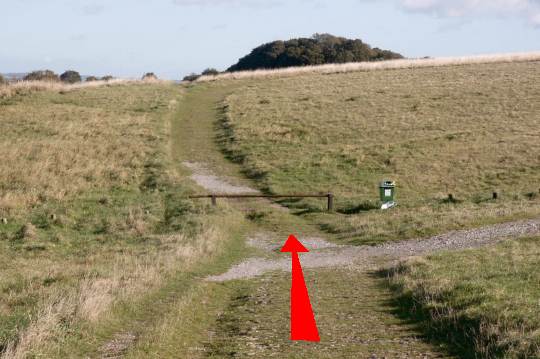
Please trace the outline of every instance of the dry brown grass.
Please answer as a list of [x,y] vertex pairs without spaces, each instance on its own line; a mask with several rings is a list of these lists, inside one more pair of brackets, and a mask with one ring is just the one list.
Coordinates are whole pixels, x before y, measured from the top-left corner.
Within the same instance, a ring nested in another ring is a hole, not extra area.
[[[54,346],[47,342],[53,337],[62,337],[65,324],[78,321],[97,322],[109,311],[115,303],[132,299],[144,293],[160,287],[169,275],[176,271],[189,269],[198,259],[214,255],[219,250],[226,235],[208,223],[204,232],[191,239],[179,234],[159,237],[159,241],[170,250],[149,253],[143,256],[137,256],[132,253],[117,255],[111,260],[108,268],[93,266],[76,269],[80,273],[86,273],[98,270],[101,273],[97,276],[86,276],[81,279],[76,287],[69,290],[58,290],[44,296],[40,309],[26,328],[19,333],[17,340],[9,342],[5,351],[0,355],[2,359],[12,359],[25,358],[30,354],[49,349]],[[104,264],[103,259],[95,258],[96,264]],[[63,275],[68,275],[63,267]],[[72,266],[69,270],[75,270]]]
[[[407,310],[424,314],[429,330],[453,341],[460,348],[467,351],[465,357],[492,358],[537,358],[540,354],[540,315],[538,309],[538,294],[540,290],[540,274],[538,270],[540,250],[540,238],[532,238],[510,241],[481,249],[434,255],[424,258],[414,258],[401,263],[392,270],[390,280],[407,304]],[[408,306],[414,303],[414,308]]]
[[[331,215],[319,213],[322,203],[316,201],[298,204],[299,209],[312,208],[308,215],[332,232],[339,234],[345,240],[361,243],[430,235],[452,229],[474,226],[523,217],[534,217],[540,213],[540,204],[537,184],[540,179],[540,143],[539,139],[540,113],[540,61],[407,69],[326,75],[316,74],[296,77],[238,81],[239,88],[227,100],[226,125],[227,147],[261,183],[261,187],[277,193],[333,191],[336,196],[336,210],[342,214]],[[388,212],[378,211],[378,183],[386,178],[397,181],[397,207]],[[458,200],[454,203],[445,200],[450,192]],[[500,193],[497,200],[490,200],[494,191]]]
[[46,342],[50,337],[52,328],[57,328],[63,319],[65,314],[73,310],[72,306],[64,296],[42,308],[36,317],[35,321],[23,332],[20,335],[17,342],[9,342],[4,352],[1,353],[0,358],[5,359],[20,359],[27,358],[31,349]]
[[179,101],[183,95],[181,88],[162,81],[147,81],[110,86],[84,87],[64,92],[63,87],[39,87],[42,91],[29,91],[0,100],[0,154],[0,217],[8,220],[0,222],[0,348],[2,359],[34,357],[87,357],[73,353],[87,348],[88,338],[94,343],[103,338],[97,334],[107,330],[112,338],[117,334],[110,322],[125,324],[140,320],[139,316],[122,309],[129,307],[139,314],[149,309],[146,301],[157,296],[177,278],[188,281],[179,296],[190,290],[196,268],[207,270],[231,238],[228,230],[238,218],[227,212],[209,219],[204,209],[184,200],[181,194],[190,187],[172,163],[171,122],[176,116]]
[[362,62],[339,64],[330,64],[313,66],[293,67],[280,69],[230,72],[212,76],[201,76],[195,82],[206,82],[218,80],[235,79],[244,79],[264,77],[277,77],[292,76],[306,74],[325,74],[383,70],[448,66],[452,66],[472,64],[482,64],[499,63],[540,61],[540,52],[528,52],[524,53],[496,54],[458,57],[450,57],[419,59],[404,59],[373,62]]
[[[137,104],[141,99],[131,93],[129,86],[99,89],[92,86],[92,92],[72,92],[59,96],[51,92],[23,101],[17,101],[12,104],[1,107],[0,116],[0,152],[2,156],[0,163],[0,217],[9,217],[15,209],[26,208],[48,200],[61,200],[90,189],[105,189],[142,181],[145,157],[152,149],[158,138],[154,132],[155,122],[143,110],[144,102]],[[126,97],[112,101],[108,110],[93,105],[110,95],[115,97],[121,94]],[[52,89],[60,89],[66,86],[54,84]],[[141,111],[122,113],[122,108],[126,111]]]
[[21,358],[40,353],[41,348],[56,342],[50,338],[61,338],[71,324],[80,322],[97,323],[118,301],[129,300],[161,284],[169,273],[190,266],[195,257],[208,255],[219,247],[219,239],[211,228],[194,236],[170,235],[166,226],[156,234],[156,227],[162,222],[163,199],[158,192],[140,188],[145,181],[161,181],[164,187],[175,180],[168,165],[168,121],[175,112],[180,93],[176,87],[159,83],[144,84],[119,82],[112,86],[95,86],[69,87],[37,84],[38,89],[51,91],[34,91],[27,86],[25,96],[14,96],[0,101],[0,154],[0,216],[8,220],[0,225],[0,351],[4,351],[1,358]]
[[81,89],[85,89],[106,86],[122,85],[140,83],[140,80],[122,79],[114,79],[107,81],[98,81],[84,82],[72,84],[67,84],[62,82],[46,81],[20,81],[8,83],[0,86],[0,98],[8,98],[14,96],[14,95],[27,94],[38,91],[43,91],[66,92]]

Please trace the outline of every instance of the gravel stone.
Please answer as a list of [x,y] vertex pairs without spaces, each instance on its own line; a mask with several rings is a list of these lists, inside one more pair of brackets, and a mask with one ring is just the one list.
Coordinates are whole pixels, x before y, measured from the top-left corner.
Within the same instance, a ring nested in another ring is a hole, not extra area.
[[[409,257],[428,254],[440,251],[451,250],[470,249],[501,241],[508,238],[515,238],[540,234],[540,218],[536,219],[499,224],[468,230],[455,231],[425,239],[417,239],[383,244],[378,246],[354,246],[338,245],[316,237],[298,238],[311,252],[299,254],[304,268],[360,266],[377,268],[381,266],[381,261],[388,263]],[[222,281],[252,278],[273,271],[290,271],[290,254],[277,254],[284,241],[276,241],[276,235],[269,233],[260,233],[247,240],[249,244],[280,258],[272,259],[259,257],[251,258],[231,268],[225,273],[206,278],[210,281]],[[233,179],[224,179],[214,174],[202,164],[193,162],[182,163],[193,172],[191,178],[200,186],[211,192],[224,194],[259,193],[256,189],[235,184]]]
[[[540,219],[512,222],[488,226],[475,229],[455,231],[425,239],[419,239],[385,244],[377,246],[342,246],[336,245],[319,238],[298,238],[311,251],[307,253],[299,253],[303,268],[357,266],[379,267],[381,259],[390,262],[413,256],[423,255],[446,250],[456,250],[476,248],[501,241],[510,238],[516,238],[540,234]],[[276,259],[252,258],[234,266],[225,273],[206,278],[210,281],[222,281],[251,278],[262,275],[268,272],[277,270],[290,271],[290,254],[283,254],[283,258]],[[272,235],[266,234],[258,234],[247,241],[252,245],[261,249],[274,252],[279,246],[272,244]]]
[[224,179],[215,175],[203,165],[195,162],[183,162],[183,165],[190,169],[192,172],[191,179],[197,183],[198,185],[211,192],[222,194],[240,194],[259,193],[258,191],[249,187],[235,184],[233,179]]

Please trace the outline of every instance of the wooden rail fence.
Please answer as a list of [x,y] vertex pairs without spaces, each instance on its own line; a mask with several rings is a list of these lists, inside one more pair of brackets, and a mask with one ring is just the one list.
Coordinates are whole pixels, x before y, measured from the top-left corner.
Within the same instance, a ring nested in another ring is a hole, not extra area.
[[210,198],[213,206],[217,205],[217,198],[327,198],[327,208],[328,212],[333,211],[334,205],[334,195],[331,193],[322,193],[318,194],[299,194],[277,195],[253,194],[216,194],[194,195],[187,197],[193,199],[206,198]]

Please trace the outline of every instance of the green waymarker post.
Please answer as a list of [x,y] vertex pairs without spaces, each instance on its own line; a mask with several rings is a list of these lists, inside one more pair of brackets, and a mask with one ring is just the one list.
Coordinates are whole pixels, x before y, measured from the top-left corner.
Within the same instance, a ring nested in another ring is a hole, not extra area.
[[382,203],[381,209],[388,209],[396,206],[395,197],[395,188],[396,186],[394,181],[389,180],[385,180],[380,183],[379,189],[380,191],[380,199]]

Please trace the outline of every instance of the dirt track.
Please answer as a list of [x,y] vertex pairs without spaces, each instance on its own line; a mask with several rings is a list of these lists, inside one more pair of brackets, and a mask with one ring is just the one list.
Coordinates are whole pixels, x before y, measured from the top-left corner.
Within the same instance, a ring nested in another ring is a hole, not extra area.
[[[498,242],[507,238],[517,238],[531,235],[540,234],[540,219],[505,223],[469,230],[455,231],[425,239],[416,239],[392,243],[388,243],[378,246],[342,246],[331,243],[321,238],[298,238],[311,251],[300,255],[303,267],[308,268],[339,267],[353,265],[364,267],[371,267],[380,266],[381,260],[388,262],[413,256],[427,254],[445,250],[454,250],[474,248]],[[252,278],[276,270],[290,271],[290,260],[286,254],[278,255],[277,253],[282,241],[278,240],[272,233],[261,233],[248,240],[250,244],[272,254],[272,258],[253,257],[241,263],[221,275],[209,277],[209,281],[224,281],[238,279]],[[229,194],[246,193],[258,192],[251,188],[234,184],[234,179],[224,179],[217,176],[200,164],[190,162],[184,164],[193,171],[191,178],[200,186],[210,191]]]
[[[392,261],[408,257],[432,253],[444,250],[454,250],[475,248],[493,243],[509,238],[514,238],[532,235],[540,233],[540,218],[535,220],[523,221],[501,224],[469,230],[456,231],[426,239],[411,240],[375,246],[338,246],[320,239],[306,238],[300,238],[301,242],[309,248],[312,252],[299,254],[304,268],[336,267],[353,265],[357,266],[372,267],[380,266],[381,260]],[[250,278],[275,270],[290,271],[290,259],[285,254],[282,259],[251,258],[233,267],[224,274],[207,278],[212,281],[221,281]],[[259,236],[250,240],[251,244],[274,252],[280,247],[269,245],[270,236]],[[308,244],[317,243],[315,247]]]

